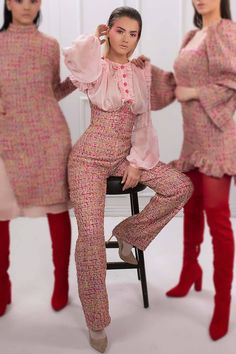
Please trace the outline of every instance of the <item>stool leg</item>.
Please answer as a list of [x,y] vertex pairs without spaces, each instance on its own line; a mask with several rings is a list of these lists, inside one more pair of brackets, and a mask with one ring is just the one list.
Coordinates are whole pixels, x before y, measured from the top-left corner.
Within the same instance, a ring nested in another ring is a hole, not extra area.
[[[141,280],[142,292],[143,298],[144,308],[148,308],[149,306],[148,292],[147,288],[146,275],[145,268],[144,255],[143,251],[140,250],[135,247],[135,251],[136,257],[138,260],[138,266],[137,271],[138,275],[138,279]],[[130,195],[131,211],[132,215],[138,214],[139,213],[139,209],[138,194],[136,193],[132,193],[131,191]]]
[[144,256],[143,251],[139,250],[138,249],[139,257],[139,267],[140,275],[142,290],[143,298],[144,308],[148,308],[149,306],[148,292],[147,288],[146,275],[145,269]]
[[131,214],[134,215],[138,214],[139,212],[139,207],[138,196],[137,192],[131,192],[130,195],[131,210]]
[[[131,191],[130,196],[131,214],[132,216],[137,214],[139,213],[139,209],[138,194],[134,192],[132,192]],[[138,250],[135,246],[135,254],[138,261],[139,263],[139,255]],[[140,268],[138,266],[137,270],[138,280],[142,279],[141,278],[140,272]]]
[[[139,263],[139,255],[138,250],[135,246],[134,248],[135,250],[135,254],[136,258],[138,261]],[[138,266],[137,270],[138,278],[139,281],[141,279],[140,274],[140,270]]]

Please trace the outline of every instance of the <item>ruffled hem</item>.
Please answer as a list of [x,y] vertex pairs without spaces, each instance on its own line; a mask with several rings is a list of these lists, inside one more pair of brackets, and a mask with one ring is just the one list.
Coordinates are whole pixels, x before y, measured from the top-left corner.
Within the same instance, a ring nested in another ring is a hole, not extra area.
[[11,220],[12,220],[19,217],[24,217],[35,218],[45,216],[48,214],[59,214],[64,212],[72,208],[71,202],[67,203],[57,204],[49,206],[36,206],[22,207],[15,202],[14,201],[11,205],[10,202],[9,200],[8,206],[4,205],[3,209],[0,206],[0,221]]
[[182,172],[187,172],[195,168],[198,168],[200,172],[206,175],[218,178],[222,178],[225,175],[233,176],[236,185],[236,157],[227,163],[221,164],[211,160],[197,151],[190,155],[185,157],[183,156],[178,159],[171,162],[170,163],[171,166],[174,167]]
[[63,212],[67,210],[72,207],[71,202],[57,203],[58,204],[46,205],[40,206],[34,205],[27,207],[19,205],[15,195],[6,171],[4,161],[0,158],[0,221],[11,220],[21,216],[28,217],[39,217],[44,216],[49,213],[54,214],[58,214]]

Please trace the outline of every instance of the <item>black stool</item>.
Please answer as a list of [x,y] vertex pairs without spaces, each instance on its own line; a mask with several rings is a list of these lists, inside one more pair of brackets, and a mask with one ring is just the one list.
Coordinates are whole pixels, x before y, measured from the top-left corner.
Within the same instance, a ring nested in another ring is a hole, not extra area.
[[[106,195],[115,195],[128,194],[130,195],[131,213],[133,215],[138,214],[139,210],[138,193],[146,188],[146,186],[140,183],[134,188],[132,188],[122,191],[123,186],[121,183],[123,177],[116,177],[112,176],[107,179],[107,188]],[[107,262],[107,270],[116,269],[128,269],[132,268],[137,269],[138,278],[141,282],[144,307],[144,308],[148,308],[149,306],[148,293],[147,288],[145,267],[143,251],[140,250],[134,247],[135,251],[135,255],[139,265],[134,265],[123,262]],[[118,241],[111,241],[108,243],[106,243],[106,248],[118,248]]]

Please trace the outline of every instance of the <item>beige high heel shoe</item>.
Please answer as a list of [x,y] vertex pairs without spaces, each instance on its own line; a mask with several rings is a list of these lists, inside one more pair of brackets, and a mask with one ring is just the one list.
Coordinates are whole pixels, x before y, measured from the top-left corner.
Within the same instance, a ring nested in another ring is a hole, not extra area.
[[101,353],[104,353],[107,347],[108,343],[107,336],[103,337],[105,338],[98,339],[94,339],[91,335],[89,330],[89,341],[92,348],[93,348],[97,351]]
[[133,254],[131,250],[128,255],[123,255],[122,253],[123,245],[123,241],[118,238],[117,236],[113,235],[108,239],[109,240],[105,243],[109,243],[114,236],[117,240],[119,248],[119,257],[125,262],[134,265],[138,265],[138,261],[137,260]]

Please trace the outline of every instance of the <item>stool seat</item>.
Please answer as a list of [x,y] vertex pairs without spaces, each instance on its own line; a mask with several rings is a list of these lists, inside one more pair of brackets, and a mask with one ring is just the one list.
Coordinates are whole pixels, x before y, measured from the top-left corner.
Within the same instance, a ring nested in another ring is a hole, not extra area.
[[117,195],[124,194],[137,193],[142,191],[147,187],[139,182],[136,187],[132,188],[130,188],[124,191],[122,190],[123,186],[123,184],[121,184],[122,178],[123,177],[117,176],[112,176],[107,179],[107,189],[106,194],[111,195]]

